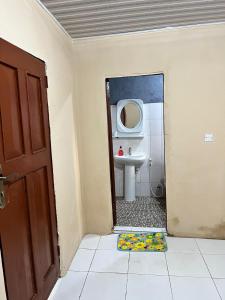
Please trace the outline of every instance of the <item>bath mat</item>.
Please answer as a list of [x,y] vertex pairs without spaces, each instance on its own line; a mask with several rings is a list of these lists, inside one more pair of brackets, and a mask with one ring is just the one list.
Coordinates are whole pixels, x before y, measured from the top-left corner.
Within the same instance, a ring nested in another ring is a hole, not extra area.
[[155,232],[153,233],[126,233],[120,234],[118,238],[118,242],[117,246],[118,250],[123,251],[145,252],[164,252],[167,250],[167,246],[164,233]]

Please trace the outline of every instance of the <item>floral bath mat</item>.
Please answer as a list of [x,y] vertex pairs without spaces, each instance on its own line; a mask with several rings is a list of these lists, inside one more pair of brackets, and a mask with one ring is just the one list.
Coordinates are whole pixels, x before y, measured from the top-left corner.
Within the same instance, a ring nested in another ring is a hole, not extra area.
[[157,233],[124,233],[119,235],[118,240],[118,244],[117,246],[120,251],[151,252],[164,252],[167,250],[167,246],[164,233],[159,233],[155,232]]

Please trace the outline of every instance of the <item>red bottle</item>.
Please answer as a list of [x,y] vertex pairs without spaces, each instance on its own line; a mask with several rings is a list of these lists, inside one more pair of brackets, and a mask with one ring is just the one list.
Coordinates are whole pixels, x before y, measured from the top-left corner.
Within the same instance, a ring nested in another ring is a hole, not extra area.
[[121,145],[118,151],[118,156],[123,156],[124,154],[124,153]]

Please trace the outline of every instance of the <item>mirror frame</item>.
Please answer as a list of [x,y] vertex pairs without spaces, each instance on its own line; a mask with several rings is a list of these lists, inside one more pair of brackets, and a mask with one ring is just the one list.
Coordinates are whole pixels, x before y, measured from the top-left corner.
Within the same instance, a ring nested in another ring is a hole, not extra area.
[[[124,99],[117,102],[117,128],[118,132],[125,133],[141,133],[143,130],[143,101],[140,99]],[[137,125],[133,128],[128,128],[124,126],[121,120],[121,113],[123,108],[129,103],[136,104],[139,110],[140,114],[140,119]]]

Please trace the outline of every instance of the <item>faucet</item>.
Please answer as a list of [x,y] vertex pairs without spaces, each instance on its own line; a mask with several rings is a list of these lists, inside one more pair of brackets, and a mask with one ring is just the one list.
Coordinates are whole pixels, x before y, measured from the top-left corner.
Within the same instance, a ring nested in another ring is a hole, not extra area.
[[130,146],[128,149],[128,154],[131,155],[132,155],[132,148]]

